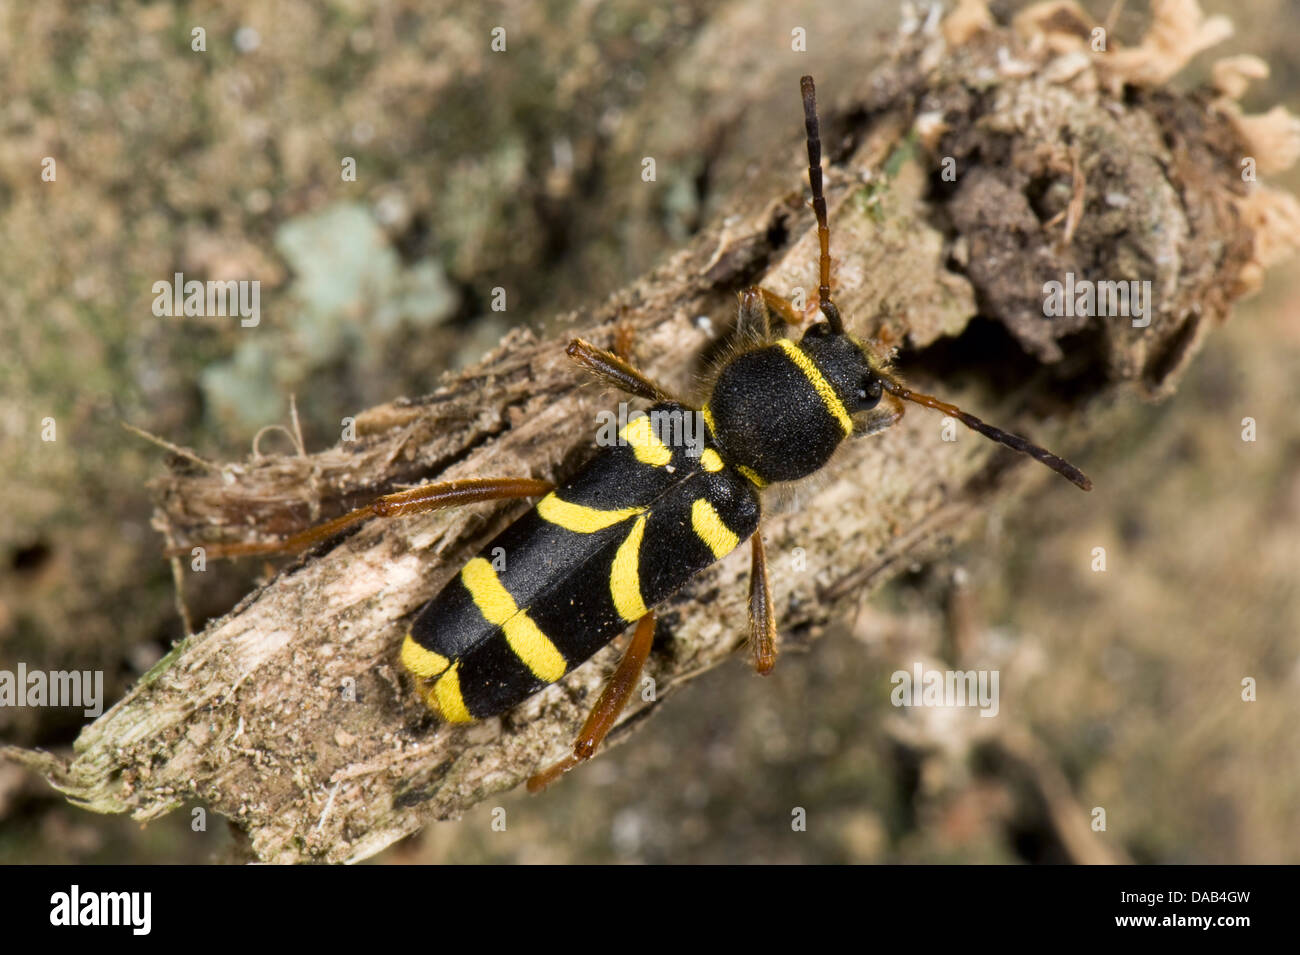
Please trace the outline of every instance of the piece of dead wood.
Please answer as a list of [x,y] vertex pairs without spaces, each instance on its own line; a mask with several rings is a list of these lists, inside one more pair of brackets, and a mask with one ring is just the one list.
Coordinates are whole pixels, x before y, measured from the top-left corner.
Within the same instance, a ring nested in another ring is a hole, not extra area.
[[[911,23],[896,56],[852,91],[825,91],[827,160],[838,303],[854,328],[900,344],[914,379],[1087,464],[1090,405],[1123,389],[1166,395],[1210,328],[1281,252],[1296,246],[1296,206],[1290,198],[1241,181],[1249,127],[1206,95],[1130,85],[1115,95],[1115,69],[1082,53],[1059,17],[1019,21],[1019,37],[963,5],[964,20],[947,33]],[[473,553],[526,506],[479,506],[363,528],[334,547],[304,557],[170,653],[122,700],[82,733],[71,757],[7,749],[83,807],[149,820],[197,798],[247,831],[256,857],[270,861],[353,861],[366,858],[430,820],[453,818],[492,793],[510,788],[565,751],[621,650],[621,640],[561,682],[500,718],[467,727],[440,726],[424,709],[395,658],[409,620]],[[358,415],[356,440],[308,456],[264,457],[211,470],[179,470],[159,482],[157,525],[180,545],[284,534],[405,483],[482,475],[564,478],[592,452],[597,413],[618,400],[585,383],[563,355],[563,335],[547,342],[516,331],[482,362],[423,399],[395,401]],[[898,570],[944,548],[997,496],[1012,494],[1024,479],[1059,480],[971,434],[943,442],[938,418],[914,408],[898,427],[847,447],[830,470],[764,525],[782,634],[807,638]],[[815,239],[803,200],[799,139],[792,129],[789,149],[774,159],[789,173],[781,195],[739,189],[731,211],[660,268],[604,302],[569,317],[570,331],[607,346],[621,327],[635,330],[639,362],[669,385],[690,394],[731,321],[735,290],[756,279],[779,293],[815,288]],[[745,639],[748,560],[743,548],[695,580],[661,611],[661,638],[647,670],[657,686],[653,703],[636,699],[609,742],[620,741],[687,680],[724,659]],[[1150,324],[1084,315],[1044,319],[1044,284],[1073,272],[1078,279],[1151,282]],[[1123,75],[1142,80],[1140,57],[1128,56]],[[1168,70],[1168,44],[1157,44],[1160,76]],[[790,570],[793,549],[802,548],[807,570]]]

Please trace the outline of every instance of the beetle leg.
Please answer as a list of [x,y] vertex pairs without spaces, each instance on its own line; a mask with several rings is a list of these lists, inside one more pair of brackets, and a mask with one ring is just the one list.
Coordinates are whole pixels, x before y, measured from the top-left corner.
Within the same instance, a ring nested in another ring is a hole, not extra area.
[[602,381],[634,396],[657,402],[677,400],[626,361],[614,353],[600,349],[581,339],[575,339],[566,347],[566,355]]
[[617,324],[615,331],[615,339],[612,351],[616,356],[631,364],[635,362],[635,354],[634,349],[636,337],[636,331],[635,326],[627,322]]
[[804,318],[790,301],[764,288],[754,286],[743,289],[739,294],[739,310],[738,325],[741,337],[769,341],[773,333],[771,316],[775,315],[789,325],[799,325],[804,322]]
[[767,573],[767,563],[760,529],[755,530],[751,538],[752,557],[749,601],[750,617],[750,640],[757,672],[763,676],[772,672],[777,655],[776,644],[777,631],[771,591]]
[[[278,541],[250,541],[208,544],[202,545],[209,557],[233,557],[294,552],[331,537],[359,522],[372,518],[387,518],[417,514],[432,510],[485,501],[542,496],[554,489],[553,482],[524,478],[489,478],[485,479],[469,479],[424,485],[380,497],[367,505]],[[168,549],[167,556],[188,555],[189,547]]]
[[655,628],[655,615],[652,611],[645,614],[638,623],[633,638],[615,672],[606,685],[593,709],[582,727],[571,754],[528,780],[527,789],[533,793],[539,792],[570,769],[591,757],[614,725],[630,696],[652,647]]

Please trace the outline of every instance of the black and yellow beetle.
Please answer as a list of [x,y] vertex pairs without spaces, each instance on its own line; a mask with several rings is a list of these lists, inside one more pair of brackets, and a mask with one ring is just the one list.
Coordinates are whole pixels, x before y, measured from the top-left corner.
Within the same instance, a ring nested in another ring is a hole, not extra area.
[[[467,722],[500,714],[572,671],[636,622],[632,642],[582,730],[571,757],[529,780],[534,791],[593,753],[626,703],[652,645],[655,607],[701,571],[749,539],[752,551],[750,622],[756,668],[767,673],[774,664],[776,629],[760,528],[761,491],[770,484],[802,479],[824,467],[844,439],[887,429],[902,416],[905,399],[942,411],[996,441],[1033,456],[1087,491],[1091,481],[1071,464],[1018,436],[1002,431],[938,399],[909,390],[864,346],[847,334],[830,294],[829,237],[813,79],[802,77],[811,191],[820,240],[819,307],[825,319],[810,326],[798,342],[772,333],[772,313],[792,326],[803,319],[789,301],[755,287],[740,293],[740,350],[716,369],[707,401],[698,410],[671,396],[618,356],[575,339],[567,354],[606,383],[653,403],[648,414],[629,419],[618,438],[563,485],[522,478],[478,479],[423,486],[383,497],[370,505],[272,546],[252,544],[223,548],[226,555],[301,548],[371,516],[396,516],[478,501],[540,496],[536,508],[504,530],[420,611],[404,641],[400,659],[417,681],[429,706],[448,722]],[[703,421],[698,441],[685,441],[691,414]],[[503,553],[507,560],[500,568],[491,555]]]

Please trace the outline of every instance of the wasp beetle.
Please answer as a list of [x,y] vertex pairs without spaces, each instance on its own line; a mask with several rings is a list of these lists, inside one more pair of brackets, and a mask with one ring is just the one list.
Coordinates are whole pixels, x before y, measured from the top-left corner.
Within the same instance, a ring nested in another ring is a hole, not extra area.
[[[366,518],[396,516],[480,501],[539,496],[535,508],[504,530],[418,613],[400,651],[401,662],[416,680],[428,705],[447,722],[462,723],[498,715],[563,677],[636,623],[631,643],[579,735],[571,755],[528,781],[534,792],[594,753],[627,702],[654,641],[654,609],[698,573],[748,540],[751,546],[750,633],[756,668],[766,674],[776,661],[776,626],[760,527],[762,490],[770,485],[802,479],[822,468],[845,438],[883,431],[902,417],[905,400],[939,410],[993,440],[1028,454],[1088,491],[1091,481],[1073,465],[1018,436],[993,427],[959,408],[906,387],[869,348],[848,334],[830,294],[829,232],[820,161],[821,149],[813,79],[801,78],[812,201],[819,233],[819,308],[822,316],[796,341],[771,328],[772,319],[798,326],[804,318],[791,302],[765,289],[749,288],[739,294],[739,330],[744,346],[715,370],[706,401],[697,409],[675,398],[618,355],[575,339],[567,348],[569,356],[600,380],[652,404],[648,415],[633,417],[620,432],[617,444],[601,449],[585,467],[562,485],[524,478],[484,478],[421,486],[394,494],[274,545],[236,544],[222,549],[226,556],[303,548]],[[695,413],[703,420],[702,442],[667,442],[652,423]],[[501,548],[509,559],[499,571],[489,556]]]

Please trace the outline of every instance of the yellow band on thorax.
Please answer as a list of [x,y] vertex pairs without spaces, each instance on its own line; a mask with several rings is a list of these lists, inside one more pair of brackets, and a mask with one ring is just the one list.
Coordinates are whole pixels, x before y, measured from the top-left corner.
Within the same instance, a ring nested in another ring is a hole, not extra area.
[[853,428],[852,421],[837,394],[810,357],[797,345],[788,339],[779,339],[777,343],[808,380],[823,402],[829,413],[838,421],[846,436],[851,435]]

